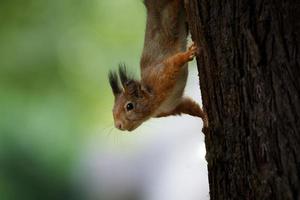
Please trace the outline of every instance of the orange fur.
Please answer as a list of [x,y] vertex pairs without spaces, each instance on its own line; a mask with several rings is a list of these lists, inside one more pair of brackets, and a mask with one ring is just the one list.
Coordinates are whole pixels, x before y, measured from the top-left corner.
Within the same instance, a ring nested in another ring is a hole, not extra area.
[[115,97],[115,103],[113,113],[116,127],[122,130],[132,131],[145,121],[152,117],[161,117],[171,115],[175,115],[183,113],[203,118],[204,126],[208,126],[207,116],[197,103],[188,98],[182,97],[186,82],[188,73],[187,63],[193,59],[197,52],[197,48],[194,44],[186,51],[187,35],[187,30],[184,11],[183,0],[145,0],[145,4],[147,9],[147,23],[145,35],[144,47],[140,63],[141,69],[141,81],[137,81],[129,78],[126,74],[126,69],[120,68],[119,73],[123,89],[119,85],[116,73],[110,73],[110,81]]
[[155,117],[164,117],[172,115],[175,115],[188,114],[192,116],[196,116],[201,118],[203,119],[204,127],[208,127],[208,121],[206,113],[204,112],[196,102],[189,98],[185,97],[184,99],[183,97],[180,103],[175,109],[165,113],[160,113]]

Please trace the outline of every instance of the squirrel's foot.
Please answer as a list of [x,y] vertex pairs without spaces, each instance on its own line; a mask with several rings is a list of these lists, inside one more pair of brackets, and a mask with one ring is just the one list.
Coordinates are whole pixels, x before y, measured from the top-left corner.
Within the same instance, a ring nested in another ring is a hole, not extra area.
[[192,44],[188,49],[187,53],[190,61],[193,60],[194,57],[196,56],[198,49],[194,42]]

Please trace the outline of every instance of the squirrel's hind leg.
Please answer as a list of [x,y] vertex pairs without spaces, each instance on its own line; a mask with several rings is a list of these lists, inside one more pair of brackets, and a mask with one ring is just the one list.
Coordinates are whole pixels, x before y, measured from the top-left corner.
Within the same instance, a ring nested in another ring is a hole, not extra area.
[[193,43],[188,49],[187,51],[178,53],[172,56],[165,60],[165,62],[164,62],[166,66],[173,66],[180,67],[184,65],[186,63],[190,61],[195,57],[198,52],[198,50],[197,46]]
[[167,74],[171,74],[180,71],[181,67],[185,64],[190,61],[195,57],[198,52],[198,50],[197,46],[193,43],[188,49],[187,51],[178,53],[168,58],[163,62],[165,67],[165,69],[164,73]]

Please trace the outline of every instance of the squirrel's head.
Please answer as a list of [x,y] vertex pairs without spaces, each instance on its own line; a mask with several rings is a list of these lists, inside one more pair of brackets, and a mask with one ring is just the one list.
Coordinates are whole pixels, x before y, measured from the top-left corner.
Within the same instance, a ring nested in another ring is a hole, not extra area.
[[[131,131],[135,129],[145,121],[150,118],[151,112],[151,95],[150,91],[143,86],[139,81],[133,79],[132,77],[128,76],[125,65],[119,65],[119,78],[117,73],[110,71],[109,74],[109,80],[115,99],[113,110],[113,115],[116,128],[122,130],[126,130]],[[120,77],[121,85],[119,83],[119,79]]]

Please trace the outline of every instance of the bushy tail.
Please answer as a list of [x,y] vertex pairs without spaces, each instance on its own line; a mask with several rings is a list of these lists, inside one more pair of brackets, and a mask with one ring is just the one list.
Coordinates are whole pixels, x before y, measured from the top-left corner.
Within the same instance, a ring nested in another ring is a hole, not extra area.
[[[161,55],[167,56],[171,55],[180,51],[184,51],[186,47],[187,30],[187,26],[186,22],[184,4],[184,0],[144,0],[144,3],[147,9],[147,22],[145,39],[144,46],[144,52],[146,55],[150,54],[154,57],[159,58],[163,56]],[[155,49],[155,51],[152,50]]]
[[151,10],[151,11],[153,10],[157,10],[161,8],[166,7],[164,6],[170,2],[171,2],[175,0],[144,0],[144,3],[148,11]]

